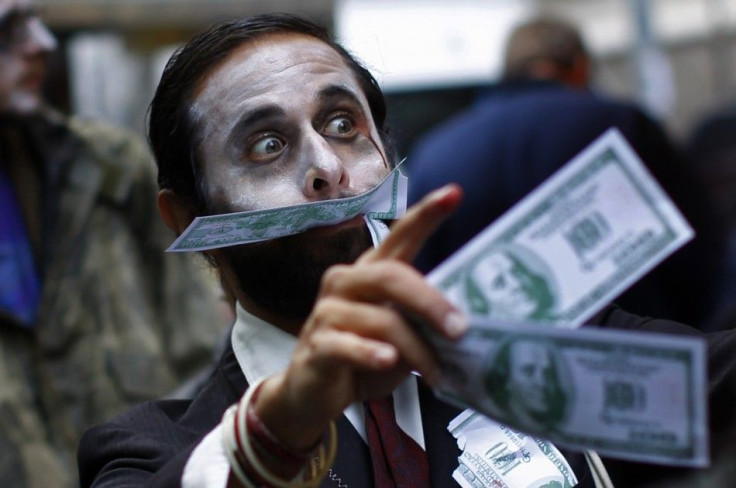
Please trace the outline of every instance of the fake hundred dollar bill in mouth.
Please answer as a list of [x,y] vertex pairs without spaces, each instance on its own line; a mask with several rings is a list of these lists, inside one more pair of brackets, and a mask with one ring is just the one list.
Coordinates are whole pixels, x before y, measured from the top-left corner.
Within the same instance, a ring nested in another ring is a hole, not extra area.
[[263,241],[300,233],[315,227],[333,225],[363,215],[375,245],[389,232],[383,220],[397,219],[405,213],[407,196],[407,178],[402,174],[400,162],[381,183],[372,189],[357,196],[262,210],[196,217],[192,222],[167,250],[167,252],[186,252],[201,251]]

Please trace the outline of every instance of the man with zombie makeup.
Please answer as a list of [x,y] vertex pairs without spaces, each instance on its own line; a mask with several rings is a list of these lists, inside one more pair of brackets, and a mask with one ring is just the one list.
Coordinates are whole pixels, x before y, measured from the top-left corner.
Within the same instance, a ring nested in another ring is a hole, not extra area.
[[181,256],[163,256],[168,231],[151,213],[156,193],[152,159],[143,142],[125,131],[65,116],[46,106],[42,93],[48,55],[56,48],[56,41],[27,0],[0,0],[0,487],[76,487],[75,452],[79,436],[88,427],[140,401],[169,394],[180,382],[208,364],[220,331],[226,326],[216,285],[210,285],[202,264],[190,263]]
[[[205,250],[237,300],[237,317],[230,342],[216,370],[199,395],[191,401],[166,400],[144,404],[86,433],[79,446],[79,467],[82,486],[208,486],[457,487],[452,475],[460,451],[446,427],[460,410],[436,399],[430,390],[440,374],[436,358],[406,317],[413,316],[452,341],[468,328],[465,317],[409,265],[428,236],[460,204],[461,189],[450,184],[432,192],[408,210],[379,245],[373,248],[366,224],[360,217],[257,243]],[[282,207],[304,204],[321,205],[368,191],[391,172],[395,159],[386,135],[384,98],[373,77],[321,28],[297,17],[269,14],[220,24],[195,37],[169,59],[150,109],[149,135],[159,169],[159,209],[164,222],[179,235],[189,228],[195,217],[245,211],[280,212]],[[670,322],[637,317],[610,306],[590,320],[594,325],[699,334],[690,328]],[[583,487],[594,487],[592,476],[581,453],[564,453]],[[734,360],[725,350],[711,359],[716,371],[723,372]],[[649,477],[677,471],[642,466]]]

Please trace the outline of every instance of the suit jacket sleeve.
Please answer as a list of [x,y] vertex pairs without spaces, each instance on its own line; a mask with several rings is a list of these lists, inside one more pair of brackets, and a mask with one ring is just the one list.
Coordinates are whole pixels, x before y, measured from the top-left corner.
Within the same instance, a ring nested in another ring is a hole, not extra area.
[[79,448],[79,461],[80,487],[112,487],[135,486],[178,487],[181,483],[181,477],[188,458],[201,437],[200,433],[187,429],[183,429],[174,421],[188,402],[174,401],[149,403],[136,408],[110,423],[94,427],[85,433],[81,440]]
[[88,430],[82,438],[78,451],[78,464],[81,487],[105,487],[144,486],[159,487],[180,486],[184,468],[193,450],[209,432],[219,424],[226,409],[238,400],[248,386],[240,370],[231,347],[228,347],[212,377],[194,400],[164,400],[142,404],[106,423]]

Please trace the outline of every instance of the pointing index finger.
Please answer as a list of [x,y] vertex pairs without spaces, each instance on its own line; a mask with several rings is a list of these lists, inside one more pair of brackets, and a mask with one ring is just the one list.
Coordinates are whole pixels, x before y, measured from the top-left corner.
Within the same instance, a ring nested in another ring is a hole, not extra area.
[[395,259],[407,262],[411,262],[429,237],[437,228],[458,206],[462,198],[462,190],[457,184],[449,184],[431,192],[410,208],[400,220],[394,224],[388,236],[374,252],[368,253],[361,259],[370,261],[382,259]]

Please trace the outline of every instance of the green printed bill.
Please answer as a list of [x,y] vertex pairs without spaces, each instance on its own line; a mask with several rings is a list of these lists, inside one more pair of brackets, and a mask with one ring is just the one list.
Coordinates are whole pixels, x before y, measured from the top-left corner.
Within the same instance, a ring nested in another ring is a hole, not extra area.
[[[435,390],[440,398],[471,409],[507,426],[575,450],[593,450],[604,456],[660,464],[698,467],[707,466],[709,461],[706,403],[706,344],[701,338],[675,336],[634,331],[540,327],[536,324],[506,323],[479,317],[471,317],[471,328],[459,342],[453,343],[436,336],[430,338],[442,365],[443,379]],[[459,433],[464,427],[460,421]]]
[[453,473],[453,477],[462,488],[492,487],[497,488],[514,488],[518,487],[531,488],[570,488],[576,486],[578,481],[573,471],[564,457],[551,442],[530,436],[505,425],[494,422],[489,419],[470,410],[466,410],[449,424],[448,429],[455,438],[462,453],[459,459],[459,466]]
[[336,224],[353,218],[359,215],[364,215],[375,244],[389,231],[381,220],[398,218],[406,212],[407,179],[397,166],[380,184],[365,193],[352,197],[263,210],[197,217],[166,251],[179,252],[199,251],[263,241],[300,233],[311,228]]
[[517,319],[566,327],[577,327],[651,269],[693,237],[693,231],[672,202],[649,173],[618,131],[612,128],[510,210],[430,273],[427,279],[468,314],[503,319]]

